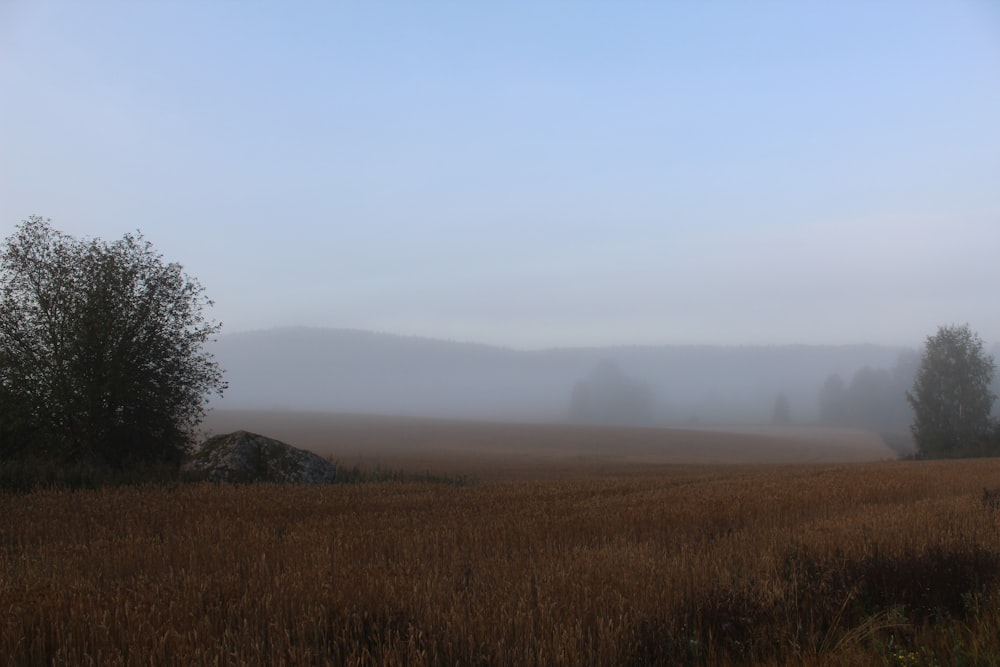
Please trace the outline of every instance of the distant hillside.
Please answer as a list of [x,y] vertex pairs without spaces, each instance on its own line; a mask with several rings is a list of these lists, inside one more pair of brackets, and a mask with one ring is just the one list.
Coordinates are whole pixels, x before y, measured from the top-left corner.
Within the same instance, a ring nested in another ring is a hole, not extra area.
[[778,392],[788,396],[793,421],[816,420],[818,390],[829,373],[837,372],[847,381],[860,367],[886,368],[892,366],[904,348],[871,345],[742,347],[668,346],[578,348],[520,351],[484,345],[338,329],[287,328],[223,335],[212,349],[226,372],[229,389],[219,408],[322,410],[420,416],[556,421],[565,420],[573,387],[603,361],[612,361],[625,373],[649,385],[654,397],[657,423],[724,422],[767,422]]

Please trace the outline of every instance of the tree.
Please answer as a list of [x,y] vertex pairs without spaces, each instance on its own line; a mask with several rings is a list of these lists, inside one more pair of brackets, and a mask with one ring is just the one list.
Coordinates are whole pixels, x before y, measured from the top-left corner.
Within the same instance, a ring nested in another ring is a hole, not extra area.
[[653,395],[648,385],[625,374],[612,361],[603,361],[594,370],[586,380],[578,382],[574,387],[571,395],[569,415],[571,421],[589,423],[620,424],[646,424],[652,421],[653,411]]
[[848,416],[848,393],[843,378],[835,373],[828,376],[820,390],[819,401],[819,407],[820,419],[824,424],[839,425],[846,423]]
[[186,275],[178,263],[165,263],[139,232],[109,244],[99,239],[79,240],[53,229],[49,220],[34,216],[23,221],[0,252],[0,456],[24,455],[67,463],[93,463],[121,467],[136,463],[177,462],[193,443],[194,430],[203,417],[208,394],[224,392],[223,372],[203,346],[222,326],[203,317],[203,309],[212,305],[200,283]]
[[830,374],[819,391],[819,415],[822,423],[833,425],[848,425],[875,430],[885,436],[890,435],[897,436],[908,431],[912,421],[912,412],[906,397],[907,390],[912,386],[921,357],[915,350],[903,350],[899,354],[894,365],[889,368],[874,368],[867,366],[857,369],[847,385],[839,374]]
[[990,388],[995,372],[995,364],[992,357],[984,352],[983,342],[967,325],[959,326],[941,326],[935,335],[927,338],[921,361],[911,391],[907,393],[907,399],[913,409],[914,419],[911,429],[920,454],[925,457],[944,457],[975,453],[981,448],[991,429],[990,414],[995,397]]
[[848,390],[848,414],[850,424],[876,430],[886,429],[887,417],[893,410],[892,404],[898,399],[893,395],[893,385],[892,374],[889,369],[865,366],[857,370],[852,377]]

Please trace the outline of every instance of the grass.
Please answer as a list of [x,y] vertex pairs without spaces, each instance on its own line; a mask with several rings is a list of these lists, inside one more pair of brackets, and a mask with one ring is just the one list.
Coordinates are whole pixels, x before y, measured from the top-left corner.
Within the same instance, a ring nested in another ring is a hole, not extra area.
[[592,478],[642,474],[674,465],[784,463],[839,463],[895,459],[899,457],[878,434],[852,429],[799,426],[775,427],[740,426],[713,428],[639,428],[560,424],[520,424],[328,413],[218,410],[209,414],[205,426],[219,433],[242,429],[262,434],[340,461],[355,462],[368,469],[378,466],[472,476],[479,480]]
[[0,494],[0,653],[9,664],[527,665],[767,664],[846,665],[1000,665],[1000,517],[995,500],[1000,460],[980,460],[807,466],[679,467],[653,475],[576,480],[428,484],[389,474],[385,483],[298,487],[193,484]]
[[454,486],[467,486],[474,483],[473,479],[466,475],[437,473],[426,470],[422,472],[408,472],[402,468],[396,468],[378,464],[370,468],[362,467],[359,463],[349,467],[331,459],[337,467],[337,484],[377,484],[391,482],[425,484],[442,484]]
[[106,466],[82,463],[59,463],[51,461],[31,459],[0,460],[0,492],[28,492],[39,489],[64,489],[71,490],[104,488],[110,486],[132,486],[152,482],[164,484],[175,483],[178,479],[176,466],[148,464],[119,470]]

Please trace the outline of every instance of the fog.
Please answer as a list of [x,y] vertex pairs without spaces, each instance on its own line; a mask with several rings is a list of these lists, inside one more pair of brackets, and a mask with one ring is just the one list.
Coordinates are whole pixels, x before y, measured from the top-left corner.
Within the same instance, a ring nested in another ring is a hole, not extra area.
[[289,328],[225,335],[212,347],[231,384],[223,400],[213,403],[220,408],[321,411],[492,420],[618,424],[638,426],[673,426],[764,425],[775,422],[778,397],[788,407],[781,423],[851,426],[898,435],[907,433],[911,417],[905,398],[920,359],[917,349],[869,345],[833,346],[669,346],[568,348],[528,351],[351,330]]

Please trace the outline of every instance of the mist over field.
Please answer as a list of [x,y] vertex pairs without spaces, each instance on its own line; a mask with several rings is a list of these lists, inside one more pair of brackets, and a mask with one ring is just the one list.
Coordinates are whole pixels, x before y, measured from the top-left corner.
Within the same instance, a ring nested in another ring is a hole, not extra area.
[[[224,399],[214,403],[221,409],[304,410],[477,419],[560,422],[574,420],[638,425],[771,424],[778,395],[787,398],[789,422],[804,424],[820,422],[820,388],[832,373],[842,378],[847,390],[862,368],[877,378],[907,361],[910,372],[917,353],[909,348],[871,345],[821,346],[651,346],[563,348],[524,350],[351,330],[286,328],[222,335],[213,348],[231,383]],[[643,388],[648,405],[644,411],[590,418],[573,414],[574,389],[578,396],[582,385],[600,383],[600,369],[610,367],[617,377]],[[905,432],[908,415],[892,414],[876,426]],[[913,377],[895,377],[899,394],[908,389]]]

